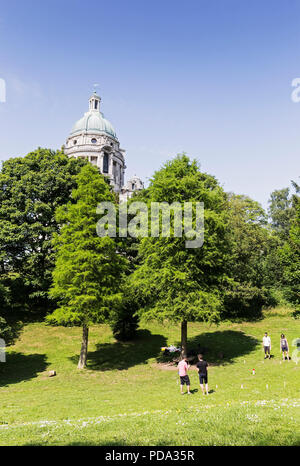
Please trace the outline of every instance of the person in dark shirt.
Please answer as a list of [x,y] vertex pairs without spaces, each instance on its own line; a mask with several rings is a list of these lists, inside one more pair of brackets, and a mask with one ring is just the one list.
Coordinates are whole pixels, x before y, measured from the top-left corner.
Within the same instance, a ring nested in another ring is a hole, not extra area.
[[[208,379],[207,370],[208,364],[207,362],[203,360],[203,358],[202,354],[199,354],[198,356],[198,360],[199,360],[196,366],[198,370],[200,385],[203,395],[205,395],[205,391],[206,391],[207,396],[208,394]],[[205,390],[204,389],[204,383],[205,385]]]

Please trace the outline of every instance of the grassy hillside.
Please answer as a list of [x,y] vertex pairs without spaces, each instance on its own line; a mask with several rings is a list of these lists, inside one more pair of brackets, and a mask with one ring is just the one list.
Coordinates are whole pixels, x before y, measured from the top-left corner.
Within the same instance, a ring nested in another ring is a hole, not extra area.
[[[199,344],[207,349],[206,358],[212,365],[209,369],[209,396],[203,396],[200,390],[197,373],[193,367],[190,372],[192,396],[180,395],[177,371],[157,363],[161,346],[178,343],[180,333],[179,326],[154,323],[141,325],[136,341],[128,344],[116,343],[108,326],[92,326],[90,333],[88,368],[79,372],[76,367],[80,346],[81,330],[77,328],[49,327],[42,323],[28,324],[16,344],[8,349],[7,362],[0,364],[0,445],[255,445],[300,445],[300,363],[281,361],[279,350],[279,339],[282,332],[287,335],[292,353],[292,340],[300,336],[300,321],[294,320],[285,310],[275,310],[265,315],[264,319],[256,322],[230,324],[225,322],[218,326],[202,324],[189,324],[189,346],[195,347]],[[273,359],[264,362],[261,341],[264,331],[269,331],[272,341]],[[49,378],[47,372],[53,368],[58,376]],[[221,351],[224,356],[222,360],[218,356]],[[254,367],[257,375],[251,375]]]

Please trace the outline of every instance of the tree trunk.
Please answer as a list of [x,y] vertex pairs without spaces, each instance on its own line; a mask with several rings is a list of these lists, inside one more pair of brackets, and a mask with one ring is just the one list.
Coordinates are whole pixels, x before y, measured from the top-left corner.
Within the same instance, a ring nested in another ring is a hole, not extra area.
[[187,357],[187,321],[183,321],[181,324],[181,356],[182,358]]
[[85,325],[83,325],[82,340],[81,350],[78,365],[78,369],[82,369],[86,367],[87,356],[88,342],[88,334],[89,328]]

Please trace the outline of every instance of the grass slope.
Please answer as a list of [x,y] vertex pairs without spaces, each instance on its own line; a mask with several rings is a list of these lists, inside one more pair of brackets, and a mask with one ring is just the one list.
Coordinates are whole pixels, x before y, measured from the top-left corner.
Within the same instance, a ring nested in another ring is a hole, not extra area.
[[[201,394],[196,370],[190,369],[192,396],[180,395],[176,370],[163,370],[157,363],[161,346],[178,343],[179,326],[155,323],[142,325],[135,343],[115,343],[108,326],[92,326],[90,334],[88,369],[80,372],[76,367],[80,346],[81,330],[77,328],[49,327],[41,323],[27,325],[15,345],[8,349],[7,362],[0,365],[0,445],[289,445],[300,445],[300,357],[298,366],[293,361],[280,363],[279,338],[282,332],[288,336],[291,353],[297,348],[292,347],[292,340],[300,336],[300,321],[295,320],[286,312],[273,311],[267,314],[262,321],[232,324],[225,322],[216,327],[200,323],[189,324],[189,347],[195,347],[199,344],[207,348],[206,359],[213,364],[209,369],[209,385],[211,392],[206,398]],[[274,358],[264,361],[261,345],[262,336],[266,330],[271,334]],[[49,379],[47,372],[52,369],[57,370],[57,376]],[[221,350],[225,357],[220,361],[217,356]],[[257,375],[251,375],[254,367]]]

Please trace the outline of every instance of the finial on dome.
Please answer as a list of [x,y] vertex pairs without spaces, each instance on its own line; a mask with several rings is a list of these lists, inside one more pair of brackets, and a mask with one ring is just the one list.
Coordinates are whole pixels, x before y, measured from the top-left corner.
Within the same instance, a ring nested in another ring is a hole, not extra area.
[[100,86],[99,85],[98,83],[95,83],[93,84],[94,94],[97,94],[96,88]]

